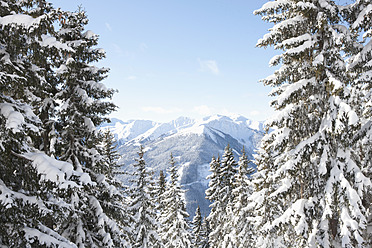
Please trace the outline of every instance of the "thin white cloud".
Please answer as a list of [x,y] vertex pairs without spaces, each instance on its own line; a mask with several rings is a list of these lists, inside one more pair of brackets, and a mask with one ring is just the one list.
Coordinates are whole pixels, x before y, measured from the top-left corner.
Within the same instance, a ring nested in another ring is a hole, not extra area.
[[213,111],[212,108],[211,108],[206,105],[202,105],[198,106],[195,106],[192,110],[200,115],[205,116],[211,115]]
[[114,43],[113,44],[113,45],[115,53],[122,55],[123,54],[123,50],[122,49],[118,44]]
[[148,48],[147,44],[143,42],[139,45],[140,50],[143,52],[145,52]]
[[202,60],[198,58],[198,61],[200,66],[200,70],[203,71],[208,71],[216,75],[218,75],[220,72],[216,61],[214,60]]
[[252,116],[257,116],[261,114],[260,111],[254,110],[255,111],[251,111],[250,114]]
[[111,32],[112,32],[112,28],[110,24],[106,22],[105,25],[107,29]]
[[129,76],[125,79],[128,80],[135,80],[138,78],[135,76]]
[[136,53],[131,51],[125,51],[124,54],[125,56],[132,59],[136,57]]
[[145,106],[147,107],[142,107],[141,109],[146,112],[152,112],[158,114],[169,114],[182,112],[182,110],[178,108],[166,108],[154,106]]
[[219,113],[226,116],[231,117],[240,116],[240,115],[234,112],[229,111],[227,108],[222,108],[222,109]]

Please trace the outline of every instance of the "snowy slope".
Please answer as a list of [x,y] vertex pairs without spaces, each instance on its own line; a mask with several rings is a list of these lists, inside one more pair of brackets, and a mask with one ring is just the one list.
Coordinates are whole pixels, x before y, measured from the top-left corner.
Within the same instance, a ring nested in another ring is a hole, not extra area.
[[138,142],[152,140],[162,137],[169,136],[174,134],[201,133],[204,126],[210,128],[217,130],[229,135],[238,140],[243,144],[250,145],[253,143],[258,142],[252,140],[255,133],[264,133],[264,127],[263,122],[252,121],[242,116],[233,116],[229,117],[220,115],[214,115],[198,121],[186,117],[182,117],[167,123],[159,123],[147,120],[133,120],[126,122],[113,118],[111,123],[107,123],[101,127],[108,128],[114,133],[115,137],[121,144],[134,141]]
[[[124,164],[122,169],[127,172],[132,172],[134,160],[137,156],[138,146],[142,145],[146,148],[145,160],[148,166],[152,168],[156,175],[162,170],[166,170],[169,165],[169,157],[172,152],[179,166],[180,182],[187,191],[186,195],[187,209],[190,215],[194,215],[195,209],[199,204],[203,215],[209,212],[209,203],[205,198],[204,192],[208,185],[206,177],[209,173],[209,166],[212,156],[218,156],[223,154],[224,148],[229,144],[232,148],[237,158],[244,146],[250,159],[263,135],[263,123],[259,122],[254,122],[242,116],[226,116],[216,115],[199,120],[182,117],[167,123],[160,123],[144,120],[134,120],[126,122],[114,119],[109,124],[105,124],[102,128],[109,128],[114,134],[118,141],[119,146],[118,149],[122,157],[120,162]],[[129,177],[123,176],[121,180],[128,181]]]
[[166,134],[171,133],[179,129],[193,125],[195,121],[189,118],[181,117],[177,119],[167,123],[157,123],[152,121],[146,120],[132,120],[125,122],[118,119],[112,118],[111,123],[107,123],[101,126],[101,128],[109,128],[115,136],[116,140],[118,140],[121,145],[128,142],[148,140],[153,140],[158,138]]

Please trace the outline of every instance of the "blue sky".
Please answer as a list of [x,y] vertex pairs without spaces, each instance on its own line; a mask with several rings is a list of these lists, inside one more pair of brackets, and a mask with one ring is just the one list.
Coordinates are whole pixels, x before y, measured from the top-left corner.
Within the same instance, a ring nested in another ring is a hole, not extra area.
[[122,0],[118,1],[110,0],[103,1],[81,0],[52,0],[54,6],[73,11],[81,4],[87,12],[90,22],[87,28],[100,35],[99,47],[105,48],[108,57],[99,64],[111,69],[109,76],[105,81],[108,86],[119,90],[113,100],[120,108],[112,116],[123,120],[136,119],[148,119],[158,121],[167,121],[182,116],[197,118],[214,114],[239,114],[254,120],[264,120],[272,115],[274,111],[269,107],[270,98],[266,95],[272,90],[257,81],[268,76],[275,70],[267,65],[275,52],[271,49],[255,48],[256,41],[265,34],[270,25],[263,22],[259,16],[254,16],[253,11],[261,7],[266,0],[191,0],[185,1],[163,0]]

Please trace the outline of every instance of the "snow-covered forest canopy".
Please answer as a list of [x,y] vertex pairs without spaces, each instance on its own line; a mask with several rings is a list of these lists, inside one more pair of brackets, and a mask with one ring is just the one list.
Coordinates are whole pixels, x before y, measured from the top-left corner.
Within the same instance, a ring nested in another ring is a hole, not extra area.
[[195,247],[199,248],[216,247],[372,247],[372,83],[372,4],[370,0],[341,1],[325,0],[270,0],[253,13],[274,26],[256,45],[263,48],[271,46],[280,52],[269,63],[278,68],[274,73],[261,81],[272,88],[272,105],[277,114],[267,122],[267,132],[253,161],[249,161],[244,149],[238,161],[234,157],[231,147],[227,144],[223,156],[211,158],[209,181],[206,197],[211,203],[209,216],[202,216],[198,207],[191,222],[185,208],[184,191],[180,186],[174,157],[169,153],[169,169],[155,176],[144,160],[145,149],[140,147],[134,163],[133,181],[126,186],[115,176],[120,173],[114,137],[110,132],[100,132],[98,128],[116,108],[111,99],[116,90],[106,88],[102,81],[110,70],[95,65],[106,56],[104,50],[97,47],[98,35],[86,28],[89,19],[82,7],[74,11],[55,8],[45,0],[0,0],[0,247]]

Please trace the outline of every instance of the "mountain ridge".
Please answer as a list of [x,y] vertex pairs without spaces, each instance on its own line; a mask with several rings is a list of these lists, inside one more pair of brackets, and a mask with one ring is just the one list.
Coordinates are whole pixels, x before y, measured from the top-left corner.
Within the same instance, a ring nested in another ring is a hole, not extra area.
[[[205,198],[205,190],[208,186],[208,181],[206,177],[209,173],[209,164],[213,156],[222,156],[224,149],[228,144],[233,149],[236,160],[240,155],[244,146],[249,159],[253,159],[253,155],[264,133],[264,123],[252,121],[242,116],[231,116],[216,115],[197,120],[186,117],[180,117],[167,123],[161,123],[148,120],[138,120],[122,121],[118,119],[112,119],[112,123],[107,123],[101,126],[101,129],[109,129],[114,135],[118,142],[118,151],[121,157],[119,162],[123,164],[122,169],[130,174],[133,170],[134,159],[137,158],[137,153],[140,145],[144,146],[146,151],[144,158],[150,170],[154,172],[155,178],[159,174],[160,170],[166,170],[169,165],[169,159],[171,152],[174,157],[179,167],[179,171],[180,183],[187,191],[185,195],[186,201],[186,207],[191,217],[194,214],[195,208],[199,205],[203,214],[206,215],[209,211],[209,203]],[[125,182],[129,182],[130,176],[123,175],[120,179]]]

